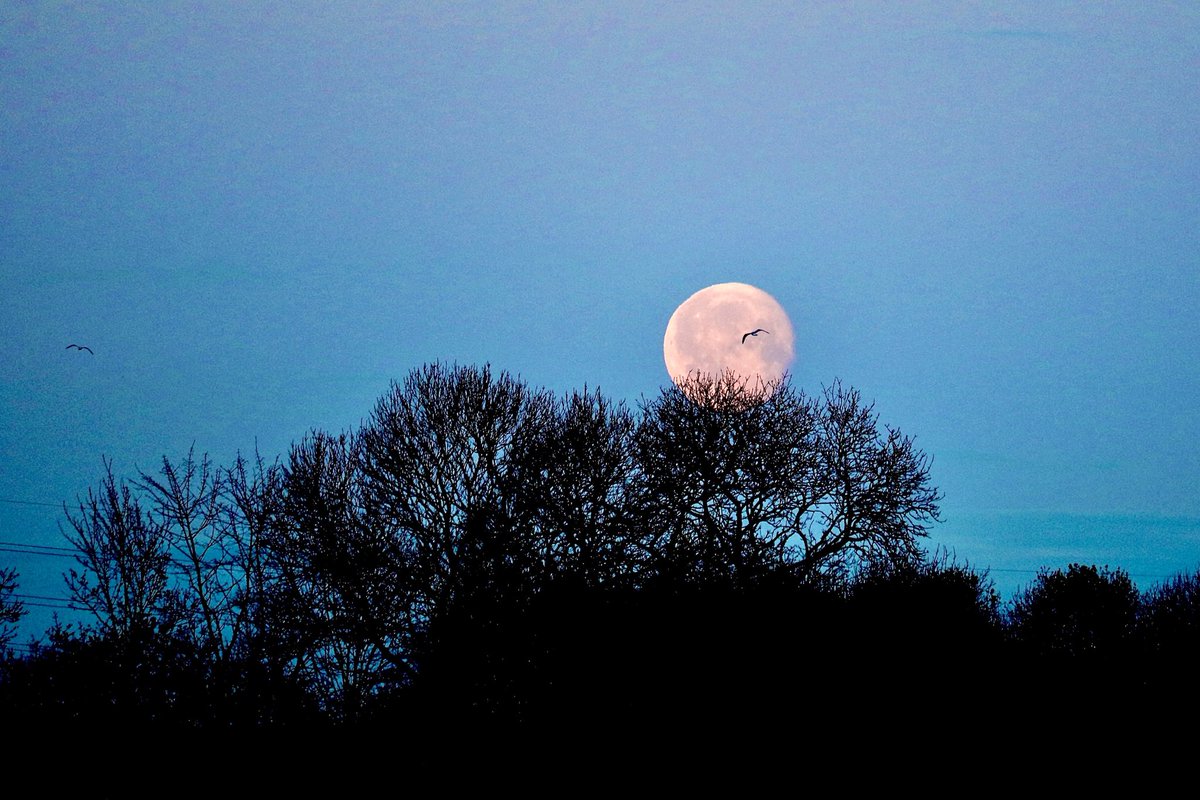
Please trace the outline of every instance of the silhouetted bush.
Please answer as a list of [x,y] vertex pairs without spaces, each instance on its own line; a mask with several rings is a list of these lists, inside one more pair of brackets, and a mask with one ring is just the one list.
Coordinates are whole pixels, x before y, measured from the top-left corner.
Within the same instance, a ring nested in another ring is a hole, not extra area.
[[48,640],[26,657],[6,664],[0,680],[0,710],[6,721],[22,729],[62,731],[81,727],[112,736],[131,730],[186,728],[220,729],[288,725],[311,726],[320,722],[316,707],[302,687],[291,681],[270,679],[260,662],[239,663],[239,675],[216,676],[212,661],[196,650],[187,640],[153,628],[132,631],[123,636],[57,626],[48,632]]
[[1143,594],[1138,623],[1139,641],[1141,645],[1142,673],[1147,686],[1169,702],[1177,704],[1185,700],[1193,705],[1200,701],[1200,684],[1197,680],[1197,669],[1200,665],[1200,571],[1189,574],[1181,574]]
[[935,664],[941,667],[948,658],[960,666],[969,661],[994,654],[1001,641],[1000,600],[991,580],[966,565],[959,565],[944,554],[936,554],[931,558],[893,564],[874,564],[857,574],[848,589],[851,608],[857,622],[870,632],[869,639],[881,658],[900,659],[896,667],[926,669]]
[[1136,668],[1136,625],[1139,606],[1138,591],[1124,570],[1073,563],[1065,570],[1042,570],[1033,583],[1015,596],[1007,611],[1008,632],[1013,645],[1008,682],[1012,694],[1036,702],[1053,702],[1089,714],[1098,712],[1094,701],[1099,691],[1121,705],[1142,691]]
[[1041,571],[1033,583],[1014,597],[1008,614],[1011,631],[1022,646],[1039,655],[1098,660],[1116,657],[1124,654],[1132,641],[1137,619],[1139,595],[1127,572],[1074,563],[1065,570]]

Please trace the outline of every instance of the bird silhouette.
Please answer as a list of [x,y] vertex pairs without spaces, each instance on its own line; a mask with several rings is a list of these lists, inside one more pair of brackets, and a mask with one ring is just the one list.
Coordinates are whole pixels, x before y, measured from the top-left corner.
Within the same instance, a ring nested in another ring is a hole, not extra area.
[[745,333],[742,337],[742,343],[744,344],[747,337],[757,337],[759,333],[765,333],[769,334],[770,332],[762,328],[758,328],[751,332]]
[[73,343],[68,345],[65,349],[70,349],[74,348],[81,351],[85,350],[90,354],[94,355],[94,353],[90,347],[78,345]]

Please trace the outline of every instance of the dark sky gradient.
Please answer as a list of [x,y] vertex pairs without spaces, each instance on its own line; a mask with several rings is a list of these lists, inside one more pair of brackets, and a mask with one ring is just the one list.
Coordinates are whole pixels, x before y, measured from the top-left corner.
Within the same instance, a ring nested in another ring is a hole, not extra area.
[[[560,392],[587,384],[633,403],[667,383],[661,336],[676,305],[707,284],[739,280],[771,292],[791,314],[797,335],[793,380],[808,392],[841,377],[933,456],[946,519],[931,539],[993,573],[1007,594],[1039,566],[1078,560],[1124,566],[1141,582],[1200,565],[1200,80],[1200,11],[1192,4],[903,3],[659,4],[336,4],[260,3],[8,4],[0,23],[0,498],[57,503],[97,483],[105,454],[123,476],[196,446],[224,464],[255,446],[272,458],[314,426],[337,431],[358,424],[390,382],[429,360],[488,363]],[[0,503],[0,540],[62,545],[55,508]],[[24,574],[23,592],[61,596],[60,560],[0,554]],[[95,356],[63,349],[70,341],[92,346]]]

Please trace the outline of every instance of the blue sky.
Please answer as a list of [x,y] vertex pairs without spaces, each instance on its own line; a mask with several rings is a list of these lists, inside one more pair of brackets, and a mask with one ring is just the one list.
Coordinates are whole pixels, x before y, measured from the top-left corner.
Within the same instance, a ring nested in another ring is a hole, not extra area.
[[[1200,565],[1200,136],[1200,10],[1191,4],[961,3],[478,4],[255,3],[8,4],[0,18],[0,499],[60,503],[96,484],[106,455],[124,476],[195,447],[223,463],[255,447],[272,457],[313,427],[340,430],[357,425],[392,380],[433,359],[492,365],[559,392],[589,384],[634,404],[666,383],[661,336],[676,305],[712,282],[745,281],[772,293],[790,313],[797,335],[793,381],[810,392],[839,378],[875,400],[879,414],[932,454],[946,520],[930,539],[992,573],[1007,594],[1040,566],[1079,560],[1127,567],[1141,582]],[[0,502],[0,540],[62,545],[55,508]],[[63,595],[58,560],[5,554],[30,594]],[[93,347],[95,358],[63,349],[75,340]]]

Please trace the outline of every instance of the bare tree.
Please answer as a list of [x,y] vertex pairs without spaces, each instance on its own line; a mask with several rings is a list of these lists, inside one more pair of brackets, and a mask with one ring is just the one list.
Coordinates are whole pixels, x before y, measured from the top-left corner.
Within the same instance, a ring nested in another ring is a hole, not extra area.
[[191,450],[175,464],[164,456],[158,475],[141,472],[136,484],[150,503],[149,515],[160,532],[171,557],[171,596],[174,601],[175,635],[187,639],[205,668],[216,696],[238,696],[237,714],[274,715],[273,693],[280,689],[293,694],[297,677],[317,683],[294,645],[302,628],[280,611],[287,607],[277,566],[271,558],[268,532],[279,527],[283,503],[282,469],[278,464],[266,465],[258,454],[252,463],[239,455],[231,469],[214,467],[206,454],[197,459]]
[[293,447],[283,473],[280,512],[267,534],[275,582],[268,601],[272,624],[293,637],[279,643],[320,693],[329,708],[343,718],[357,714],[366,698],[383,682],[403,683],[413,671],[410,662],[413,610],[405,544],[389,536],[386,528],[368,525],[364,516],[363,485],[358,465],[356,437],[315,432]]
[[612,403],[598,391],[573,392],[557,402],[536,441],[516,464],[521,486],[521,499],[531,510],[521,517],[532,520],[539,544],[539,568],[544,576],[571,576],[589,588],[633,581],[645,556],[645,543],[633,493],[636,465],[633,434],[637,423],[625,405]]
[[[634,575],[640,555],[637,518],[627,496],[633,467],[633,415],[594,392],[575,393],[561,401],[504,373],[493,375],[490,369],[432,364],[415,371],[385,394],[359,432],[337,436],[316,432],[294,447],[283,473],[281,510],[269,537],[281,591],[278,609],[292,609],[292,626],[310,637],[299,650],[315,680],[351,714],[353,702],[386,685],[404,685],[421,674],[442,686],[472,681],[484,706],[511,697],[501,674],[524,668],[496,666],[517,649],[509,637],[510,627],[549,579],[569,573],[592,588]],[[463,678],[477,662],[486,673]]]
[[939,492],[929,484],[929,459],[895,429],[880,428],[871,406],[863,404],[858,392],[835,383],[818,399],[809,398],[784,382],[756,388],[728,372],[717,378],[697,375],[644,404],[636,437],[647,522],[656,538],[659,569],[681,571],[698,579],[742,582],[783,566],[805,578],[876,559],[903,560],[918,554],[917,540],[938,517]]
[[816,473],[817,505],[795,529],[792,545],[795,562],[805,571],[817,570],[842,558],[858,563],[907,561],[920,557],[919,539],[927,535],[930,524],[939,521],[940,491],[930,483],[931,459],[916,447],[912,438],[889,426],[880,426],[872,404],[864,404],[858,391],[835,382],[815,404],[818,463]]
[[222,472],[212,465],[206,453],[197,462],[192,449],[177,465],[164,456],[158,478],[142,471],[134,485],[145,493],[150,505],[150,514],[171,555],[171,565],[178,587],[176,594],[180,604],[181,623],[204,653],[209,653],[218,663],[227,660],[237,617],[234,600],[241,582],[241,576],[231,556],[234,545],[227,535],[235,530],[225,525],[227,511],[223,504]]
[[553,418],[553,399],[543,391],[536,391],[504,372],[494,377],[489,368],[446,367],[436,363],[415,371],[381,398],[361,434],[360,459],[364,482],[365,511],[371,528],[398,543],[411,559],[415,615],[427,620],[485,578],[495,584],[503,571],[506,585],[529,571],[533,556],[529,538],[518,535],[532,529],[532,521],[522,518],[530,507],[518,499],[522,486],[521,460]]
[[[393,384],[358,431],[337,435],[315,431],[293,446],[282,463],[242,459],[226,470],[191,452],[126,486],[111,473],[66,517],[82,569],[66,577],[73,598],[101,622],[100,645],[116,644],[116,668],[158,688],[132,692],[133,702],[208,719],[273,720],[303,685],[336,720],[355,719],[398,689],[395,700],[415,714],[455,709],[474,718],[528,719],[537,696],[550,709],[565,665],[590,660],[591,642],[608,640],[617,650],[597,662],[625,671],[624,638],[645,615],[638,652],[646,654],[663,624],[691,619],[693,634],[726,620],[728,666],[745,650],[734,608],[761,608],[797,588],[859,567],[912,563],[941,498],[929,480],[929,461],[908,437],[879,423],[872,407],[840,383],[811,398],[784,382],[753,386],[731,374],[673,385],[635,412],[588,389],[559,398],[491,369],[431,364]],[[660,647],[661,664],[674,664],[675,642]],[[708,634],[680,638],[707,649]],[[193,688],[181,706],[177,678]],[[293,708],[313,708],[307,694]]]
[[165,531],[146,514],[128,486],[114,477],[111,462],[106,460],[104,477],[98,490],[89,489],[87,498],[79,500],[76,514],[64,507],[69,527],[63,534],[79,552],[76,558],[82,570],[70,569],[65,578],[72,601],[88,610],[96,617],[102,632],[122,638],[146,632],[156,625],[172,623],[172,595],[168,587],[168,570],[170,559]]
[[282,513],[283,493],[283,469],[277,462],[268,465],[257,452],[252,462],[239,454],[233,466],[225,470],[223,483],[225,499],[223,506],[226,556],[235,566],[241,579],[231,600],[233,615],[229,634],[233,647],[240,657],[256,661],[277,661],[281,651],[276,642],[287,634],[275,625],[270,610],[270,597],[276,583],[269,545],[269,533],[277,525]]

